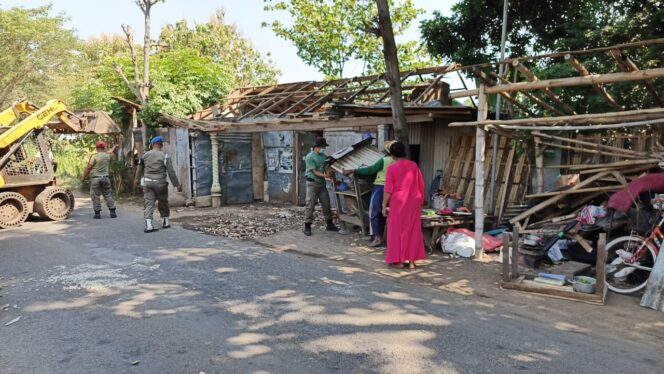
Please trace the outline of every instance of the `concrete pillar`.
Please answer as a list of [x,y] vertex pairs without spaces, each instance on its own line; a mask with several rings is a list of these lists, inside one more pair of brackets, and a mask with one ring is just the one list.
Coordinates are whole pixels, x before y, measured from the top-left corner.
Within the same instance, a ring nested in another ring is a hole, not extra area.
[[212,207],[221,207],[221,188],[219,178],[219,150],[217,134],[213,133],[210,134],[211,140],[212,166],[212,182],[211,191]]

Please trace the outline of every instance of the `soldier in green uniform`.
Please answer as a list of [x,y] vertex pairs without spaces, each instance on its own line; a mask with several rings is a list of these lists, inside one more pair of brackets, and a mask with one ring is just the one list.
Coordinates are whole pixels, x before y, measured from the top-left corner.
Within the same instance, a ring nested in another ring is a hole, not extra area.
[[168,183],[167,178],[171,180],[172,185],[177,187],[178,191],[182,191],[179,183],[170,158],[163,150],[163,139],[160,135],[151,140],[152,149],[144,154],[142,159],[140,159],[133,186],[137,187],[142,176],[142,181],[144,197],[144,217],[146,226],[144,230],[145,234],[159,230],[153,227],[153,215],[156,205],[162,219],[162,228],[170,228],[170,223],[169,219],[170,211],[168,200]]
[[101,219],[101,200],[100,195],[102,195],[110,212],[110,217],[115,218],[117,217],[115,204],[112,193],[111,183],[109,177],[109,167],[111,159],[115,156],[115,152],[117,145],[113,147],[110,151],[106,151],[106,143],[102,141],[96,141],[96,153],[90,159],[87,167],[81,179],[82,182],[89,174],[90,178],[90,193],[93,204],[94,214],[94,219]]
[[317,138],[311,152],[305,157],[306,179],[305,226],[304,231],[304,235],[308,236],[312,235],[311,228],[316,201],[320,201],[327,224],[327,231],[332,231],[336,232],[340,229],[333,223],[333,219],[328,192],[325,180],[327,176],[325,169],[325,160],[327,156],[324,152],[324,148],[328,146],[324,138]]

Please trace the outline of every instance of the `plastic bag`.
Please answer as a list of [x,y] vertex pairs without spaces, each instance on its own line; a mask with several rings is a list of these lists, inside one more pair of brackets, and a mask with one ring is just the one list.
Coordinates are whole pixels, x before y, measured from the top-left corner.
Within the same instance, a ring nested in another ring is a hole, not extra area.
[[[485,234],[484,234],[482,238],[482,243],[484,251],[489,253],[492,252],[496,252],[498,248],[502,246],[503,244],[501,239]],[[474,240],[475,236],[474,232],[470,230],[462,228],[457,229],[449,229],[447,232],[448,234],[453,233],[460,233],[466,235]]]
[[441,244],[443,252],[455,255],[462,257],[472,257],[475,252],[475,240],[472,238],[462,233],[456,232],[452,232],[445,237]]

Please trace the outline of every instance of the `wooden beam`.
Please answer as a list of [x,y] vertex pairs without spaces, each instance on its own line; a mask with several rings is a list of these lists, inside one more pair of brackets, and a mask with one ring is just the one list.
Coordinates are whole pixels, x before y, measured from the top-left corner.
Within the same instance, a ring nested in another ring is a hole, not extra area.
[[[624,72],[628,72],[639,71],[639,70],[635,63],[626,55],[619,49],[612,49],[609,51],[620,68]],[[664,106],[664,99],[658,92],[652,83],[652,80],[646,80],[642,82],[646,87],[655,100],[660,106]]]
[[595,54],[609,51],[613,49],[635,48],[636,47],[649,46],[653,45],[664,44],[664,38],[656,38],[658,39],[653,39],[634,42],[619,44],[607,47],[603,47],[583,50],[554,52],[540,55],[522,57],[510,58],[500,62],[503,63],[510,63],[517,61],[537,60],[541,59],[562,57],[566,54],[580,55],[589,54]]
[[[545,95],[555,102],[566,112],[570,114],[576,114],[576,112],[559,98],[556,94],[551,91],[549,87],[544,86],[541,89]],[[514,67],[525,76],[530,83],[534,83],[541,82],[532,72],[527,69],[524,65],[517,61],[516,60],[513,64]],[[508,85],[514,85],[520,83],[513,83]]]
[[[392,124],[392,117],[350,117],[338,119],[334,118],[328,119],[306,119],[282,120],[249,123],[249,122],[238,123],[234,122],[204,121],[179,118],[167,115],[163,115],[159,117],[159,121],[165,123],[170,124],[174,126],[203,127],[202,131],[210,133],[224,132],[235,133],[247,133],[277,131],[318,131],[323,130],[375,126]],[[431,122],[435,118],[427,114],[406,116],[407,123],[414,123]]]
[[315,110],[326,103],[332,96],[336,90],[341,89],[353,81],[349,79],[332,89],[332,91],[318,99],[318,100],[306,107],[295,115],[295,117],[299,117],[304,114],[311,111]]
[[[386,98],[390,96],[391,92],[390,93],[389,87],[386,87],[384,94],[375,102],[379,103],[383,102]],[[412,70],[403,75],[403,76],[400,81],[402,85],[406,80],[417,70]],[[403,90],[406,87],[402,87]]]
[[553,196],[585,193],[596,192],[613,191],[622,189],[624,187],[621,185],[615,185],[609,186],[596,187],[574,190],[568,190],[547,192],[531,194],[524,196],[529,199],[532,198],[550,197]]
[[560,144],[556,143],[551,143],[539,141],[536,140],[539,144],[550,147],[569,150],[576,152],[592,154],[610,156],[627,158],[634,159],[643,159],[643,156],[638,156],[622,153],[611,152],[602,150],[591,149],[587,149],[570,146]]
[[282,117],[287,114],[291,112],[291,111],[307,101],[309,99],[315,95],[322,89],[326,87],[331,84],[332,81],[327,81],[329,82],[326,82],[321,86],[317,88],[312,91],[307,95],[285,110],[278,115],[278,117]]
[[520,91],[537,90],[566,87],[584,86],[596,84],[612,83],[629,82],[633,82],[647,80],[664,77],[664,68],[656,68],[654,69],[642,70],[629,73],[613,73],[580,77],[563,78],[547,80],[541,80],[533,82],[522,82],[496,86],[486,88],[486,94],[494,94],[500,92],[509,92]]
[[[603,86],[596,84],[590,86],[617,110],[622,112],[623,108],[620,104],[619,105],[616,101],[606,90]],[[577,60],[574,56],[570,54],[566,54],[564,57],[565,61],[575,69],[578,71],[581,76],[589,76],[590,74],[584,65]]]
[[[554,196],[538,204],[524,212],[511,219],[510,223],[514,224],[520,221],[529,217],[533,214],[538,212],[547,207],[556,203],[566,195],[559,194],[561,195]],[[610,174],[610,172],[601,172],[573,186],[570,190],[577,190],[587,186],[604,177]]]
[[[545,102],[538,97],[531,93],[526,91],[527,92],[519,92],[523,95],[543,108],[558,114],[561,115],[565,115],[566,113],[551,105]],[[500,76],[494,72],[490,72],[489,75],[496,79],[500,79],[502,83],[506,84],[510,84],[510,81]]]
[[[523,104],[512,98],[510,94],[506,92],[500,92],[499,95],[504,98],[509,102],[518,107],[524,112],[534,117],[536,116],[528,107]],[[475,76],[477,77],[488,86],[496,86],[496,81],[488,77],[486,73],[480,70],[475,70]]]
[[[631,121],[664,119],[664,108],[653,108],[640,110],[626,111],[611,113],[586,114],[566,116],[535,118],[504,120],[487,120],[480,122],[476,121],[470,122],[453,122],[448,125],[451,127],[473,127],[479,125],[496,125],[500,126],[507,125],[520,125],[524,126],[547,125],[552,126],[566,124],[594,124],[617,123]],[[565,128],[555,128],[563,130]],[[501,85],[500,88],[506,85]]]
[[[299,88],[295,85],[291,86],[280,92],[280,94],[289,93],[284,97],[275,103],[274,104],[275,99],[279,98],[279,96],[274,96],[271,98],[262,101],[258,106],[246,113],[239,117],[238,119],[242,119],[254,115],[259,112],[263,113],[286,100],[287,100],[295,95],[295,93],[289,90],[293,88],[300,89],[304,89],[312,84],[308,84],[307,86]],[[269,104],[270,106],[266,108]]]
[[547,139],[558,140],[564,142],[572,143],[595,148],[602,149],[614,152],[619,153],[629,154],[634,156],[647,157],[647,154],[643,152],[639,152],[627,149],[620,148],[596,143],[584,141],[573,138],[564,137],[551,135],[539,132],[532,132],[532,135]]

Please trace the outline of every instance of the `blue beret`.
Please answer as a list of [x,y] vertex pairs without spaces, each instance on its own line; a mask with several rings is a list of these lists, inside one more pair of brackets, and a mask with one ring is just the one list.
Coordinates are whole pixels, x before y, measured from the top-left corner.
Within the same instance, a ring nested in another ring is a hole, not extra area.
[[163,143],[163,139],[162,136],[157,136],[155,137],[151,140],[150,144],[153,145],[156,143],[160,142]]

